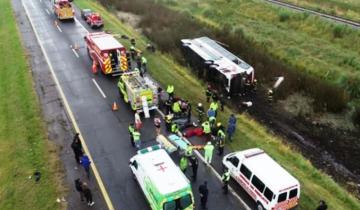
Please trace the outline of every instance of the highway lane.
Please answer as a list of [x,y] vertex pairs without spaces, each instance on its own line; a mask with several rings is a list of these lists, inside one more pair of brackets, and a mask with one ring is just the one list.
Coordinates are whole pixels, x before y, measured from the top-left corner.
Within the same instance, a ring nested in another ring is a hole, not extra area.
[[[111,199],[115,209],[149,209],[146,201],[136,182],[132,179],[132,175],[128,167],[128,159],[135,154],[135,150],[131,147],[128,136],[127,125],[134,120],[133,113],[127,105],[121,101],[116,86],[116,78],[100,75],[91,75],[91,63],[84,47],[83,37],[87,32],[79,22],[59,22],[55,25],[55,18],[46,1],[23,1],[24,6],[30,11],[28,15],[38,35],[40,41],[57,77],[83,136]],[[209,183],[210,190],[209,209],[244,209],[233,195],[224,196],[221,192],[221,184],[215,176],[205,167],[201,164],[199,168],[199,181],[193,184],[196,203],[199,204],[197,189],[199,182],[206,179]],[[151,119],[145,119],[141,137],[146,141],[152,144],[155,134]],[[115,100],[119,103],[120,108],[118,112],[111,111],[110,107]],[[70,46],[77,44],[80,48],[75,53]],[[94,84],[93,79],[97,81],[98,87]]]

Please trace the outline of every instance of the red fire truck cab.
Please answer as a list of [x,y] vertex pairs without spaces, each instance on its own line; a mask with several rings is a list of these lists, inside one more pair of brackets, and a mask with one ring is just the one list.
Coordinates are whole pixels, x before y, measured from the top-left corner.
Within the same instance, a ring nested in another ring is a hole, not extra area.
[[95,13],[93,13],[91,14],[86,17],[86,21],[91,27],[92,28],[98,27],[99,28],[104,26],[104,23],[100,15],[101,14]]
[[103,32],[98,32],[96,33],[90,33],[84,37],[85,41],[87,45],[87,50],[91,60],[93,61],[93,65],[96,65],[96,70],[98,66],[104,74],[109,74],[114,76],[119,75],[130,70],[128,62],[128,59],[125,47],[115,39],[113,35]]

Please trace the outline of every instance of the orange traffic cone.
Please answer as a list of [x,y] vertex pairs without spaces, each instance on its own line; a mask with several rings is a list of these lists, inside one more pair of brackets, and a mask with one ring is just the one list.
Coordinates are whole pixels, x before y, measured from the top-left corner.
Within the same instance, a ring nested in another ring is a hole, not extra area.
[[95,61],[93,61],[92,69],[92,73],[95,74],[97,73],[97,66]]
[[114,100],[113,106],[112,104],[112,109],[113,111],[117,111],[118,110],[118,106],[116,102]]

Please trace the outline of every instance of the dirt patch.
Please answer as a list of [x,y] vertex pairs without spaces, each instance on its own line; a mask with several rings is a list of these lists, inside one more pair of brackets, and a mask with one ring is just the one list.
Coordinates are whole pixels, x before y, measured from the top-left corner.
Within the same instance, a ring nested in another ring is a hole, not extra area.
[[118,11],[116,14],[119,19],[124,23],[131,26],[133,28],[138,31],[139,29],[141,32],[141,28],[139,28],[139,24],[141,21],[141,16],[131,13],[128,12]]

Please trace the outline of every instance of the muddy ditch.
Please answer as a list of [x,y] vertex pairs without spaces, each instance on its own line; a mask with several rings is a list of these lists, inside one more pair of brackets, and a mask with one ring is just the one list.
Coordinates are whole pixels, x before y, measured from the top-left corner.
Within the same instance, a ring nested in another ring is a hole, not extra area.
[[[355,192],[356,183],[360,177],[360,162],[356,161],[360,159],[360,142],[356,140],[360,135],[359,130],[335,129],[329,125],[319,123],[309,116],[305,117],[301,116],[296,117],[285,110],[281,103],[269,104],[266,98],[266,87],[271,85],[275,77],[283,75],[286,79],[275,95],[275,100],[284,100],[295,93],[304,92],[313,99],[312,107],[316,113],[333,112],[340,112],[344,110],[351,98],[345,91],[318,79],[305,74],[298,69],[286,65],[264,53],[253,43],[245,39],[242,31],[232,31],[225,27],[221,30],[197,21],[189,14],[176,12],[169,9],[152,1],[132,0],[99,0],[103,5],[125,13],[127,18],[120,18],[125,22],[132,19],[131,12],[136,17],[141,17],[140,21],[136,23],[136,28],[141,28],[143,33],[154,42],[158,49],[172,54],[179,63],[186,65],[180,49],[180,39],[204,36],[208,36],[230,46],[229,50],[238,55],[252,65],[255,69],[260,86],[257,92],[244,97],[234,97],[231,101],[227,101],[228,105],[238,107],[239,101],[249,100],[253,101],[253,107],[247,111],[251,116],[266,126],[272,131],[285,139],[305,156],[309,158],[314,165],[326,172],[338,182],[345,184],[350,191]],[[129,25],[135,25],[132,21]]]

